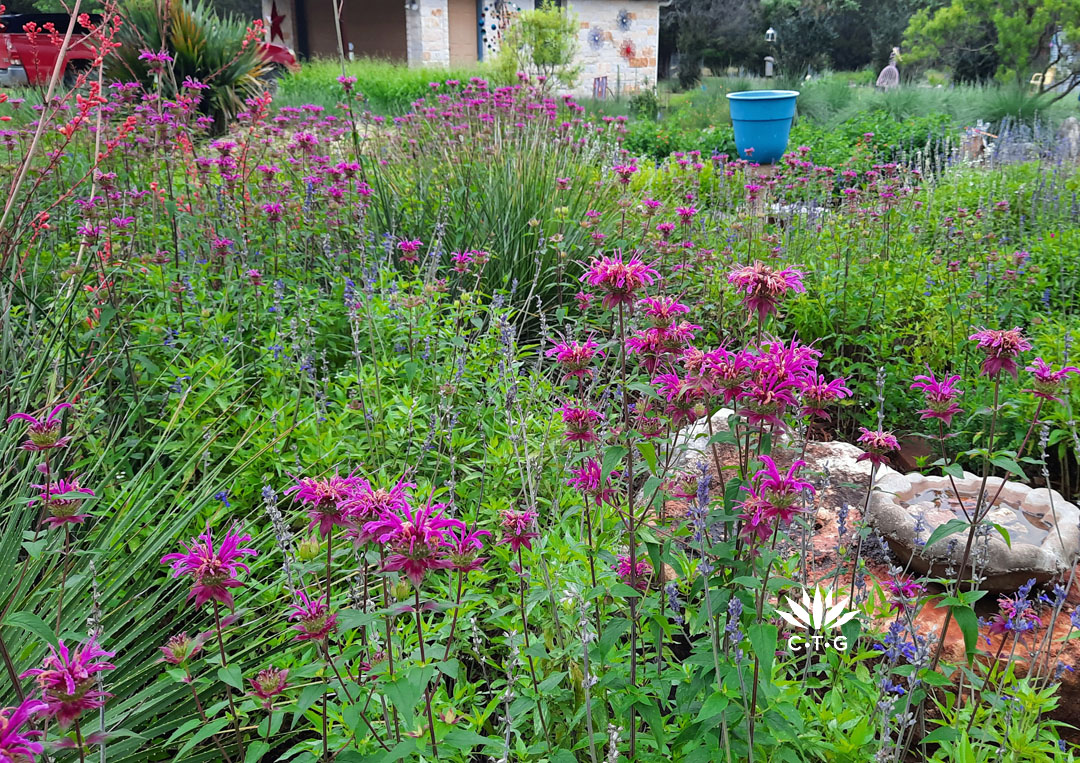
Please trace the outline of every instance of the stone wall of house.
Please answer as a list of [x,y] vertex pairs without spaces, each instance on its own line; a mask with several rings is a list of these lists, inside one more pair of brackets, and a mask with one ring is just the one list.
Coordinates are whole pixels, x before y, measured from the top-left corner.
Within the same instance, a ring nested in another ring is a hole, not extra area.
[[[574,92],[581,95],[593,94],[598,78],[605,78],[609,96],[629,94],[655,86],[659,27],[659,8],[657,0],[569,0],[569,8],[578,18],[579,59],[582,65],[581,74]],[[413,66],[445,66],[449,64],[449,24],[447,0],[416,0],[417,10],[406,10],[409,64]],[[484,59],[491,60],[497,55],[503,29],[523,10],[532,10],[536,0],[517,0],[500,6],[488,3],[481,3],[480,26]]]
[[659,9],[657,0],[570,0],[569,7],[577,14],[579,23],[579,54],[583,67],[575,93],[592,95],[596,78],[607,77],[606,85],[610,95],[631,93],[654,87],[656,81],[659,20]]
[[413,0],[417,7],[414,11],[409,5],[406,10],[406,30],[409,66],[448,66],[450,62],[448,6],[447,0]]

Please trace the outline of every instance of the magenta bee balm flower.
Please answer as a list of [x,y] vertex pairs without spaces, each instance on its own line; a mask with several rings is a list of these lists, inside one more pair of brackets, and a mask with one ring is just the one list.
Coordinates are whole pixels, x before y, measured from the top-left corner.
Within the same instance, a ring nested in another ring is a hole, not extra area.
[[789,268],[777,270],[757,260],[753,265],[742,267],[729,274],[728,280],[742,295],[743,304],[751,311],[757,313],[759,320],[763,320],[768,315],[775,313],[780,300],[790,291],[800,293],[805,292],[800,271]]
[[34,452],[66,447],[73,439],[69,436],[60,437],[61,422],[59,416],[60,412],[71,407],[71,403],[63,402],[55,405],[46,418],[41,420],[25,412],[15,413],[8,417],[7,424],[19,419],[30,423],[27,432],[28,438],[19,448]]
[[961,410],[956,400],[962,393],[954,387],[961,377],[957,375],[951,375],[940,381],[928,370],[928,375],[916,375],[910,389],[922,389],[927,407],[919,411],[921,419],[936,418],[943,422],[945,426],[950,426],[952,418]]
[[566,428],[564,438],[566,442],[576,442],[589,443],[598,441],[598,437],[595,431],[596,426],[602,421],[602,416],[597,410],[573,407],[569,405],[554,409],[561,413],[563,422]]
[[464,527],[455,527],[448,532],[447,549],[447,556],[451,563],[451,568],[460,572],[469,572],[481,568],[486,559],[477,555],[483,550],[482,536],[490,536],[491,532],[484,530],[474,530],[470,531]]
[[448,556],[447,537],[453,528],[465,528],[463,523],[443,515],[444,504],[430,504],[420,509],[414,509],[407,504],[397,510],[387,511],[378,519],[365,525],[363,530],[377,542],[384,545],[388,554],[383,565],[383,571],[403,571],[415,587],[419,587],[427,570],[452,568],[452,563]]
[[297,484],[286,489],[284,493],[295,493],[294,499],[308,506],[308,515],[311,520],[309,529],[318,526],[320,534],[325,537],[331,533],[334,526],[353,527],[353,522],[345,505],[355,494],[357,487],[357,480],[351,475],[345,477],[336,474],[323,478],[300,478]]
[[564,380],[575,377],[584,378],[591,375],[591,364],[594,357],[603,357],[603,352],[598,352],[599,345],[590,339],[580,343],[572,340],[560,342],[544,354],[548,357],[553,357],[564,372]]
[[249,573],[249,567],[238,560],[245,556],[256,556],[258,552],[249,548],[242,548],[240,544],[251,541],[250,535],[227,531],[221,543],[216,548],[208,525],[206,531],[188,544],[181,544],[185,551],[166,555],[161,560],[162,564],[171,563],[174,578],[187,574],[192,576],[193,581],[189,599],[193,597],[197,608],[209,601],[216,601],[232,610],[234,603],[230,589],[243,586],[236,577],[240,569]]
[[90,515],[79,513],[83,501],[74,494],[94,495],[93,490],[80,486],[77,477],[69,480],[61,479],[60,481],[31,485],[42,492],[36,497],[30,500],[29,505],[41,503],[50,516],[44,518],[43,523],[54,528],[66,523],[79,524]]
[[534,512],[527,510],[503,510],[501,514],[501,525],[505,536],[499,541],[499,545],[509,545],[514,552],[519,551],[523,547],[531,550],[531,541],[540,536],[536,529],[536,520],[538,515]]
[[34,756],[43,754],[43,746],[34,740],[43,735],[43,731],[31,729],[22,730],[33,716],[46,712],[49,706],[39,700],[27,698],[18,707],[6,707],[0,710],[0,761],[7,763],[31,763],[35,760]]
[[852,392],[846,385],[845,379],[837,378],[827,382],[823,376],[817,374],[816,377],[804,384],[802,388],[802,414],[819,417],[829,421],[830,417],[825,408],[839,400],[851,396]]
[[87,643],[70,650],[62,639],[58,650],[50,646],[50,654],[45,658],[42,667],[26,671],[21,677],[34,677],[46,707],[42,713],[56,720],[61,728],[66,729],[83,711],[101,707],[109,694],[97,690],[96,674],[103,671],[113,670],[115,666],[98,658],[114,656],[100,649],[93,637]]
[[409,504],[409,490],[416,487],[416,484],[399,481],[389,489],[373,487],[368,481],[362,478],[357,478],[354,490],[351,496],[344,501],[341,507],[349,520],[356,524],[356,528],[349,531],[349,535],[358,543],[366,543],[371,539],[364,529],[367,523],[377,520],[385,513],[400,513],[407,509]]
[[308,597],[304,591],[296,591],[300,603],[291,605],[293,610],[289,617],[290,621],[299,621],[291,628],[299,633],[293,640],[306,641],[323,641],[336,627],[336,614],[330,612],[326,602],[325,596],[313,601]]
[[642,288],[653,284],[659,273],[635,256],[625,261],[621,255],[615,257],[605,257],[595,258],[591,261],[589,270],[582,277],[583,281],[606,292],[602,302],[605,309],[611,309],[620,305],[631,305],[635,299],[635,293]]
[[248,679],[252,687],[251,694],[261,700],[264,709],[271,710],[275,698],[280,695],[288,688],[287,679],[289,671],[285,669],[270,668],[260,671],[255,678]]
[[1048,401],[1063,402],[1055,395],[1059,394],[1068,374],[1080,372],[1076,367],[1068,366],[1055,370],[1044,361],[1041,357],[1036,357],[1032,365],[1024,369],[1032,374],[1032,388],[1028,390],[1038,397]]
[[159,648],[162,654],[161,661],[171,665],[183,665],[200,653],[203,649],[207,634],[200,634],[193,638],[184,631],[169,638],[165,645]]
[[641,592],[647,591],[653,570],[651,565],[648,561],[638,558],[632,568],[629,555],[618,555],[616,563],[610,568],[616,572],[620,582],[630,586]]
[[868,452],[864,453],[858,457],[857,461],[869,460],[875,464],[882,464],[888,462],[890,454],[899,450],[899,444],[895,436],[890,432],[882,430],[870,430],[864,427],[860,427],[861,434],[857,440],[858,444],[866,448]]
[[969,339],[976,342],[985,355],[982,365],[982,374],[995,379],[1004,371],[1017,378],[1018,368],[1015,359],[1020,353],[1032,349],[1032,345],[1025,339],[1020,328],[1016,327],[1008,330],[1000,330],[982,329],[971,335]]

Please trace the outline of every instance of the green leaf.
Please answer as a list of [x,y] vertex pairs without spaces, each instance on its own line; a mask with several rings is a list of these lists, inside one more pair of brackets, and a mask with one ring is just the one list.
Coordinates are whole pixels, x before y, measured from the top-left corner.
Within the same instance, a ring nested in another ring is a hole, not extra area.
[[408,718],[413,717],[420,699],[424,692],[424,688],[434,673],[434,666],[426,666],[422,668],[414,668],[405,676],[387,684],[383,688],[383,692],[398,710],[402,714]]
[[713,692],[706,700],[703,704],[696,719],[698,721],[704,721],[718,715],[726,709],[730,701],[728,697],[719,692]]
[[943,473],[956,479],[963,479],[963,469],[959,464],[955,462],[942,467]]
[[173,761],[184,759],[186,753],[202,742],[208,739],[215,734],[219,733],[230,721],[229,716],[224,716],[208,723],[202,726],[185,744],[178,752]]
[[939,743],[947,741],[955,741],[958,735],[957,730],[950,726],[941,726],[928,734],[920,740],[923,743]]
[[992,525],[1001,535],[1003,539],[1007,546],[1011,548],[1011,537],[1008,531],[1004,526],[994,523]]
[[255,740],[248,743],[244,761],[246,763],[256,763],[261,760],[264,755],[270,750],[270,745],[266,742],[262,740]]
[[772,666],[774,661],[778,638],[778,627],[770,624],[757,624],[749,627],[747,632],[753,651],[759,662],[760,666],[759,674],[763,693],[767,697],[774,695],[778,689],[772,679]]
[[954,606],[950,607],[953,616],[961,630],[964,638],[967,659],[970,664],[976,651],[978,636],[978,619],[973,609],[966,606]]
[[657,470],[657,460],[654,443],[643,441],[637,443],[637,447],[648,466],[651,473],[655,474]]
[[942,524],[935,528],[924,546],[928,551],[930,547],[940,540],[950,535],[954,534],[970,527],[970,523],[962,519],[956,518]]
[[326,687],[321,683],[316,683],[305,686],[302,690],[298,699],[296,709],[293,714],[292,728],[297,722],[306,712],[321,696]]
[[607,448],[604,454],[602,464],[602,482],[606,482],[613,469],[626,457],[628,451],[627,447],[614,445]]
[[32,612],[13,612],[4,619],[3,624],[20,628],[33,634],[54,647],[59,648],[58,641],[52,629],[39,617]]
[[238,666],[231,666],[220,668],[217,673],[218,677],[222,682],[231,687],[240,691],[243,691],[243,683],[242,674]]
[[1027,479],[1025,473],[1016,461],[1006,456],[1000,455],[991,458],[989,462],[1023,479]]
[[373,614],[351,609],[346,609],[338,612],[338,626],[343,630],[357,630],[365,626],[372,624],[378,620],[378,616]]
[[455,751],[467,752],[478,746],[490,751],[500,750],[504,741],[500,738],[496,738],[483,736],[470,729],[454,729],[447,733],[445,737],[440,743],[440,747],[444,745]]

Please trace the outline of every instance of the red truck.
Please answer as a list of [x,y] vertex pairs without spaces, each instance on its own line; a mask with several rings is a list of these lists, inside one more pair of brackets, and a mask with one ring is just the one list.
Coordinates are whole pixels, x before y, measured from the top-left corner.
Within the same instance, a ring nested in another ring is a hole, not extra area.
[[[0,87],[27,86],[46,86],[51,78],[70,19],[67,14],[11,14],[0,16]],[[64,60],[63,75],[68,84],[73,83],[80,70],[87,68],[94,57],[88,37],[89,30],[76,23]],[[295,70],[299,62],[292,50],[281,45],[262,42],[259,47],[264,59],[273,69]],[[91,24],[100,23],[100,18],[91,16]],[[27,35],[27,29],[35,33]]]

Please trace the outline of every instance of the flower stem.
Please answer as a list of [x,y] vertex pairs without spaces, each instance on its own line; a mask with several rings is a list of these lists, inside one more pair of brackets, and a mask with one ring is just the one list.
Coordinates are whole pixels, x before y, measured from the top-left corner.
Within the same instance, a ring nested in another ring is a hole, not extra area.
[[61,561],[61,580],[58,594],[57,615],[55,630],[56,637],[59,637],[62,613],[63,609],[64,592],[66,585],[66,581],[70,549],[70,525],[65,523],[65,536],[63,557]]
[[457,590],[451,627],[449,636],[443,658],[444,663],[449,657],[450,651],[457,625],[460,609],[463,587],[463,578],[464,572],[458,569],[457,584]]
[[[244,757],[244,751],[240,733],[240,726],[238,714],[233,699],[231,688],[227,683],[225,689],[231,714],[233,719],[233,723],[236,741],[240,757]],[[218,601],[213,600],[213,608],[216,628],[215,629],[219,648],[219,652],[223,669],[227,666],[227,660],[223,641],[222,628]]]
[[85,754],[83,740],[80,723],[77,717],[74,722],[75,726],[76,739],[79,755],[80,763],[85,763]]
[[520,580],[519,587],[519,600],[523,626],[524,644],[529,666],[531,681],[533,690],[536,695],[537,709],[548,747],[549,755],[551,754],[552,746],[550,734],[543,711],[535,668],[535,663],[532,655],[528,653],[530,648],[529,627],[525,602],[526,585],[522,551],[520,545],[517,550]]
[[[196,689],[194,683],[191,679],[190,671],[188,672],[189,686],[193,695],[193,699],[199,715],[204,724],[209,722],[202,704],[200,700]],[[220,740],[215,733],[213,737],[214,742],[226,763],[231,763],[231,759],[225,750]]]
[[[992,456],[999,404],[1000,378],[995,378],[993,398],[993,406],[987,444],[987,457],[984,462],[982,479],[976,501],[963,556],[953,585],[952,596],[957,594],[963,581],[965,570],[969,561],[976,531],[985,512],[983,498],[985,494],[985,486],[989,473],[990,457]],[[946,613],[937,645],[929,667],[930,671],[935,671],[943,651],[948,630],[952,617],[952,606]]]
[[[422,621],[421,602],[419,588],[414,586],[415,600],[415,615],[421,662],[426,662]],[[433,754],[437,760],[439,757],[436,739],[433,716],[431,705],[431,688],[430,683],[425,688],[425,702],[426,712],[428,719],[431,743]],[[459,578],[459,591],[460,589],[460,576]]]

